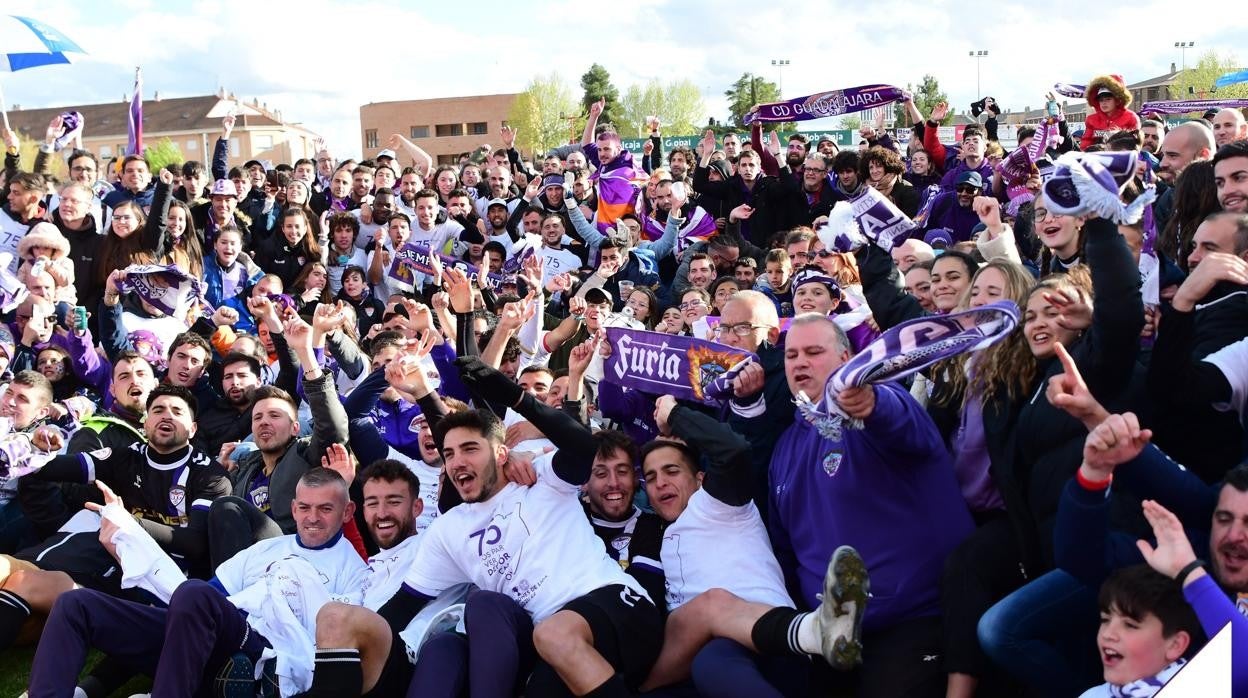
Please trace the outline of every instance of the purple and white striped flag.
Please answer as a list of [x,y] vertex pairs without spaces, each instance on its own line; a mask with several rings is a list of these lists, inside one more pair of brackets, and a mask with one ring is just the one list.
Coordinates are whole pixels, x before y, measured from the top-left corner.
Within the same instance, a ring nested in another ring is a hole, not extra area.
[[835,397],[848,388],[896,380],[917,372],[939,361],[965,353],[984,349],[1007,337],[1019,324],[1019,308],[1011,301],[998,301],[974,309],[946,315],[917,318],[890,328],[849,360],[830,376],[817,404],[802,392],[796,399],[804,417],[819,429],[839,430],[841,423],[851,427],[860,426],[841,411]]
[[136,69],[134,92],[130,103],[128,117],[128,140],[125,155],[142,155],[144,148],[143,143],[142,84],[141,71]]
[[133,293],[161,312],[182,319],[193,302],[201,300],[203,296],[203,284],[199,279],[192,277],[183,271],[176,265],[131,265],[125,269],[126,277],[119,290],[124,294]]

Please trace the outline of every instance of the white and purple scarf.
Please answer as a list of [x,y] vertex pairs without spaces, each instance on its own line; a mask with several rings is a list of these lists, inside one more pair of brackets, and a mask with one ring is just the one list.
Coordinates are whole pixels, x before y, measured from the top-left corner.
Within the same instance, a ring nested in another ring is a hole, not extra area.
[[132,293],[164,314],[182,319],[193,304],[203,300],[203,283],[198,279],[190,276],[175,265],[136,264],[125,268],[126,278],[119,289],[123,293]]
[[[686,248],[696,243],[708,240],[716,235],[718,231],[713,217],[708,214],[706,210],[699,206],[694,206],[692,211],[677,231],[676,254],[680,254]],[[652,241],[658,240],[664,233],[666,223],[659,221],[648,213],[642,217],[642,233],[645,239]]]
[[1186,664],[1186,660],[1181,658],[1167,666],[1155,675],[1142,678],[1130,683],[1120,686],[1108,683],[1109,695],[1115,698],[1150,698],[1158,693],[1173,676],[1177,674]]

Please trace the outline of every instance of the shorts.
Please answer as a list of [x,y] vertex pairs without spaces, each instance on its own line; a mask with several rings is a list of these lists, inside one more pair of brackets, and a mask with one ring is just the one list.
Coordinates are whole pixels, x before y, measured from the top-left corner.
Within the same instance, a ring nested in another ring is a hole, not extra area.
[[375,685],[363,698],[389,698],[395,696],[406,696],[415,669],[408,657],[406,644],[397,633],[392,633],[392,638],[391,648]]
[[572,611],[585,619],[591,629],[595,649],[623,676],[630,687],[637,687],[645,680],[658,656],[663,640],[663,626],[660,613],[652,602],[631,588],[619,583],[596,589],[565,604],[560,610]]
[[43,570],[65,572],[80,586],[121,597],[121,583],[122,572],[119,564],[99,542],[98,532],[78,532],[73,533],[58,533],[35,546],[20,551],[13,557],[30,562]]

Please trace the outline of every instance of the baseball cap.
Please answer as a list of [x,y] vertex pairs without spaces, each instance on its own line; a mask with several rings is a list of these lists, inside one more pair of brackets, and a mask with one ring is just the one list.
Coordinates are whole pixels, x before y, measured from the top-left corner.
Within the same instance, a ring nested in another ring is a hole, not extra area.
[[209,196],[221,196],[238,198],[238,191],[233,182],[227,179],[219,179],[215,181]]
[[1106,96],[1114,97],[1114,92],[1106,87],[1101,87],[1098,91],[1096,95],[1097,99]]
[[488,201],[487,206],[487,210],[492,207],[496,206],[500,206],[505,208],[509,207],[507,201],[501,198],[493,198]]
[[977,188],[983,188],[983,183],[982,178],[979,172],[975,171],[967,171],[958,176],[956,181],[956,185],[968,184]]
[[391,149],[383,149],[376,155],[375,159],[385,158],[389,158],[393,160],[397,159],[395,151]]
[[596,287],[587,291],[584,297],[586,302],[597,305],[605,303],[608,304],[613,304],[613,299],[610,293],[601,287]]

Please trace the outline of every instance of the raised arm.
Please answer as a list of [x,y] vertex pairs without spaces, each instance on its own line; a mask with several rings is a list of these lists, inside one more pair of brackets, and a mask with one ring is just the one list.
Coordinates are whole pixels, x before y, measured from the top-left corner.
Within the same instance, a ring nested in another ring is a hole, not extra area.
[[672,396],[662,396],[656,402],[655,418],[661,431],[667,431],[682,439],[706,458],[707,470],[702,485],[712,497],[731,506],[744,506],[752,500],[752,473],[749,443],[725,424],[706,414],[685,406],[678,405]]
[[588,145],[594,143],[595,139],[595,132],[598,120],[605,106],[605,98],[592,103],[589,108],[589,112],[585,128],[584,128],[581,141],[582,145]]

